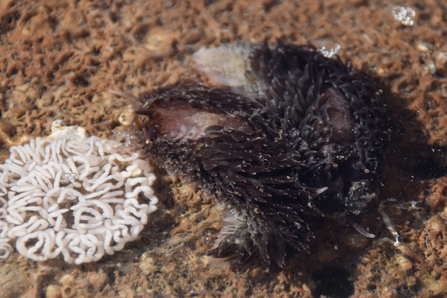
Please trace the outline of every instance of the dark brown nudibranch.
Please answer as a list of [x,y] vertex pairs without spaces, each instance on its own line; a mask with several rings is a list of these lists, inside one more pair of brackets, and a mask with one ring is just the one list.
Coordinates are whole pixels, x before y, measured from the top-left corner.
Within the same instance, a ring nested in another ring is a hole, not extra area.
[[346,217],[360,214],[376,196],[379,177],[382,170],[388,136],[381,93],[368,77],[347,67],[338,60],[325,58],[312,47],[280,44],[276,46],[256,45],[223,46],[216,49],[201,49],[193,55],[198,69],[204,71],[215,83],[231,87],[208,87],[190,82],[182,82],[140,95],[136,113],[145,116],[143,125],[146,132],[145,147],[155,164],[195,185],[216,202],[230,208],[234,225],[224,228],[217,244],[210,254],[216,257],[232,258],[237,268],[259,255],[264,267],[275,264],[281,268],[285,266],[287,252],[291,249],[306,251],[309,240],[313,236],[311,224],[326,216]]

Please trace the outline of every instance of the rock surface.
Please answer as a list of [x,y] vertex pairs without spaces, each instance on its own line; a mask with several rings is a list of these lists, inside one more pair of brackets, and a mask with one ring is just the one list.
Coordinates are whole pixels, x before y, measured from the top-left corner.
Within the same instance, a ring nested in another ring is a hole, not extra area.
[[[62,118],[64,125],[81,125],[91,134],[110,138],[123,129],[118,117],[127,110],[127,103],[109,90],[134,94],[183,79],[208,81],[191,66],[191,54],[203,46],[215,47],[228,42],[273,43],[278,39],[295,44],[312,44],[328,53],[337,52],[342,60],[384,82],[394,94],[394,99],[388,103],[394,132],[380,196],[383,202],[375,214],[365,214],[361,225],[377,236],[372,240],[363,238],[350,226],[335,229],[323,228],[325,242],[316,244],[312,254],[300,257],[284,271],[265,273],[260,267],[241,272],[232,272],[225,263],[208,258],[205,253],[212,247],[221,225],[221,214],[205,196],[178,182],[170,185],[169,178],[159,184],[159,210],[138,240],[127,245],[124,250],[95,263],[78,266],[66,264],[60,259],[43,262],[33,262],[15,254],[5,263],[0,264],[0,290],[4,297],[240,297],[244,296],[261,297],[440,297],[447,294],[446,248],[447,230],[446,184],[447,150],[447,63],[446,22],[447,5],[440,1],[391,1],[279,0],[249,1],[227,0],[179,1],[107,0],[77,1],[59,0],[23,1],[5,0],[0,3],[0,152],[3,159],[7,157],[9,145],[20,143],[28,138],[50,134],[51,122]],[[394,243],[393,230],[400,234],[400,244]]]

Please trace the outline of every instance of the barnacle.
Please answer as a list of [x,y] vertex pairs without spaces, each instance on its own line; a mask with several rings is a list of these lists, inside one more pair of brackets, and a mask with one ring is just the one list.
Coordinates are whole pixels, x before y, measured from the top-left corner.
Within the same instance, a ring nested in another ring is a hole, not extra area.
[[192,56],[198,67],[216,83],[232,87],[207,87],[191,82],[183,82],[141,94],[135,108],[137,114],[147,116],[143,125],[146,131],[145,148],[157,165],[199,187],[208,195],[231,210],[232,225],[224,228],[216,246],[210,253],[216,257],[233,258],[237,267],[259,256],[266,268],[274,263],[283,268],[289,248],[306,252],[314,223],[326,216],[342,217],[359,215],[376,196],[377,183],[382,169],[387,140],[387,131],[381,94],[368,77],[347,67],[338,60],[325,58],[311,46],[286,45],[281,43],[276,46],[260,45],[223,46],[216,49],[201,49]]

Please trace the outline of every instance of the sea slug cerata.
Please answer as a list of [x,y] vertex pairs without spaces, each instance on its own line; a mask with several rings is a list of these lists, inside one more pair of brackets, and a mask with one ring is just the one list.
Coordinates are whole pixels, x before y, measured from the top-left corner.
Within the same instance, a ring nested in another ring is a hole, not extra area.
[[195,185],[220,204],[230,208],[234,223],[226,228],[211,254],[216,257],[232,258],[238,266],[258,256],[265,266],[276,265],[283,268],[289,250],[306,251],[308,242],[311,237],[313,224],[324,217],[355,217],[364,211],[377,194],[377,186],[383,166],[388,134],[382,95],[369,77],[345,65],[338,59],[328,59],[311,46],[280,44],[275,46],[263,45],[225,45],[215,49],[201,49],[192,56],[197,68],[205,73],[215,83],[228,86],[206,86],[191,82],[181,82],[142,94],[138,97],[135,112],[144,118],[145,148],[157,165]]

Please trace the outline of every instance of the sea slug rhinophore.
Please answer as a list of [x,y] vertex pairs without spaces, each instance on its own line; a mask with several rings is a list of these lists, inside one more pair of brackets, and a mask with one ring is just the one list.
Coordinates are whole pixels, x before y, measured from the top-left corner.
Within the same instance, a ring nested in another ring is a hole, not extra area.
[[202,71],[215,83],[228,86],[210,87],[190,82],[182,82],[140,95],[134,108],[144,119],[146,149],[155,164],[201,189],[204,193],[231,210],[234,225],[224,228],[216,246],[210,253],[214,256],[233,259],[237,268],[258,256],[266,268],[273,264],[283,268],[290,248],[306,252],[314,223],[324,217],[353,218],[361,213],[377,195],[377,184],[382,170],[388,135],[382,94],[369,77],[346,66],[338,59],[327,59],[311,46],[288,45],[280,43],[276,46],[260,45],[225,45],[215,49],[201,49],[192,56],[197,68]]

